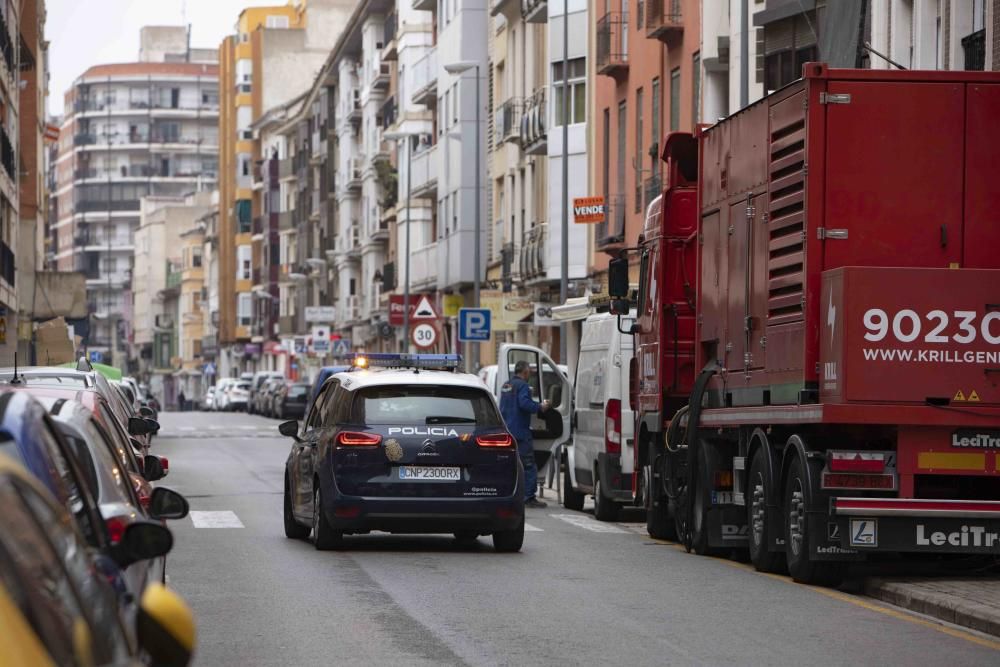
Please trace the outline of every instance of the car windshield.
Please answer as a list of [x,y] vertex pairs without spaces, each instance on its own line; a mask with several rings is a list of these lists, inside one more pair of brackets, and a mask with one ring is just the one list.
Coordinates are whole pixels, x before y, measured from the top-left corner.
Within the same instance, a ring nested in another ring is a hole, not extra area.
[[493,402],[486,392],[471,388],[459,387],[417,385],[407,386],[393,385],[369,387],[358,390],[353,401],[351,421],[357,424],[473,424],[481,428],[502,426],[501,421]]
[[248,390],[250,386],[250,382],[241,382],[236,385],[236,389]]
[[304,385],[294,385],[289,388],[288,395],[291,397],[301,397],[306,395],[308,391],[308,386]]

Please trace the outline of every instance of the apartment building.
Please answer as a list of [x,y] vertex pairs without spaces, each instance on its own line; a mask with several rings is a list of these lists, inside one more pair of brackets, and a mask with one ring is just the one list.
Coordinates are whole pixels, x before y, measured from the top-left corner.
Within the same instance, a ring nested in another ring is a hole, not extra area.
[[700,2],[693,0],[632,0],[612,3],[608,0],[600,4],[592,17],[595,79],[591,185],[594,194],[606,198],[606,220],[594,226],[594,249],[592,270],[599,280],[606,271],[608,258],[634,242],[642,226],[646,207],[663,190],[660,151],[663,139],[669,132],[681,130],[692,131],[699,114],[701,96],[700,29]]
[[[491,223],[489,287],[497,286],[505,298],[533,305],[532,312],[559,304],[561,275],[563,198],[562,191],[563,125],[567,125],[567,154],[570,176],[565,214],[571,219],[572,198],[587,196],[587,179],[571,176],[587,174],[587,39],[570,39],[563,49],[563,27],[568,14],[570,36],[587,34],[587,2],[550,3],[545,0],[498,0],[492,3],[490,96],[493,104],[493,131],[487,139],[489,150]],[[482,364],[494,362],[496,345],[506,342],[521,342],[537,345],[558,357],[560,346],[558,327],[537,325],[532,315],[523,322],[498,321],[492,343],[482,345]],[[569,224],[569,263],[570,297],[583,293],[587,286],[588,228]]]
[[[93,66],[83,73],[66,93],[66,115],[60,128],[59,155],[54,165],[57,209],[55,261],[58,269],[82,271],[86,276],[90,323],[80,331],[87,349],[124,368],[124,351],[131,336],[132,283],[134,234],[139,224],[141,198],[148,196],[176,196],[214,188],[218,170],[218,68],[213,62],[194,62],[195,53],[188,50],[187,28],[175,27],[141,31],[142,54],[163,60]],[[146,48],[149,41],[160,45],[159,49]],[[172,43],[165,41],[164,34],[173,36]]]
[[185,396],[195,400],[201,396],[204,390],[202,379],[205,364],[202,355],[202,351],[207,295],[204,284],[204,269],[203,260],[205,233],[204,226],[198,218],[193,224],[181,232],[179,239],[181,251],[179,297],[179,316],[177,320],[177,332],[180,367],[174,374],[178,388],[184,392]]
[[[265,214],[263,189],[254,190],[254,168],[264,160],[260,139],[252,127],[268,111],[295,98],[309,88],[323,65],[331,45],[347,21],[353,3],[349,0],[291,0],[284,6],[246,8],[239,16],[236,35],[225,38],[219,48],[221,101],[219,162],[223,173],[220,181],[219,254],[219,374],[226,377],[259,368],[264,344],[274,337],[278,319],[280,293],[276,263],[263,253],[278,245],[278,221]],[[268,224],[255,235],[253,227],[255,217]]]
[[20,101],[19,72],[21,51],[20,45],[20,7],[22,3],[6,0],[0,3],[0,102],[0,106],[5,110],[0,123],[0,311],[0,362],[11,366],[17,349],[17,321],[18,305],[15,264],[16,260],[15,250],[18,246],[19,222],[18,159],[20,139]]

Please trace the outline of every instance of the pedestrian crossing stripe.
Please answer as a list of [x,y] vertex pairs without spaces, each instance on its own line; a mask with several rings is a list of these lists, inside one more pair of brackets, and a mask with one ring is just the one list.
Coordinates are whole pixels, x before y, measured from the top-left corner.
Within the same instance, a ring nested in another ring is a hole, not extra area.
[[525,532],[544,532],[544,529],[538,527],[531,524],[525,523]]

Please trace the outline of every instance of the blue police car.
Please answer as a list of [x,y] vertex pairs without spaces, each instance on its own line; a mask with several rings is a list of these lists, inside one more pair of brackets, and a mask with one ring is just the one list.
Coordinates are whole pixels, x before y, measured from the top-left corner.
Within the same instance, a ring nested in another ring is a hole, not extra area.
[[374,354],[356,357],[352,369],[333,375],[324,383],[302,426],[296,421],[282,423],[280,433],[295,439],[286,463],[284,490],[284,529],[288,538],[303,539],[311,535],[317,550],[342,548],[345,534],[361,534],[376,530],[397,533],[453,533],[457,539],[469,541],[490,534],[497,552],[520,551],[524,533],[524,475],[514,441],[505,426],[494,399],[475,375],[456,372],[461,359],[458,355]]

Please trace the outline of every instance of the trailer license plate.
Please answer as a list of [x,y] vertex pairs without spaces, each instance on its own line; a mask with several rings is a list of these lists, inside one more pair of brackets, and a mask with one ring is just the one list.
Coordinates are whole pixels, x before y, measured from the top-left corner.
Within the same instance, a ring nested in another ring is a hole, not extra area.
[[407,481],[459,481],[461,478],[461,469],[457,467],[425,466],[401,466],[399,469],[399,479]]

